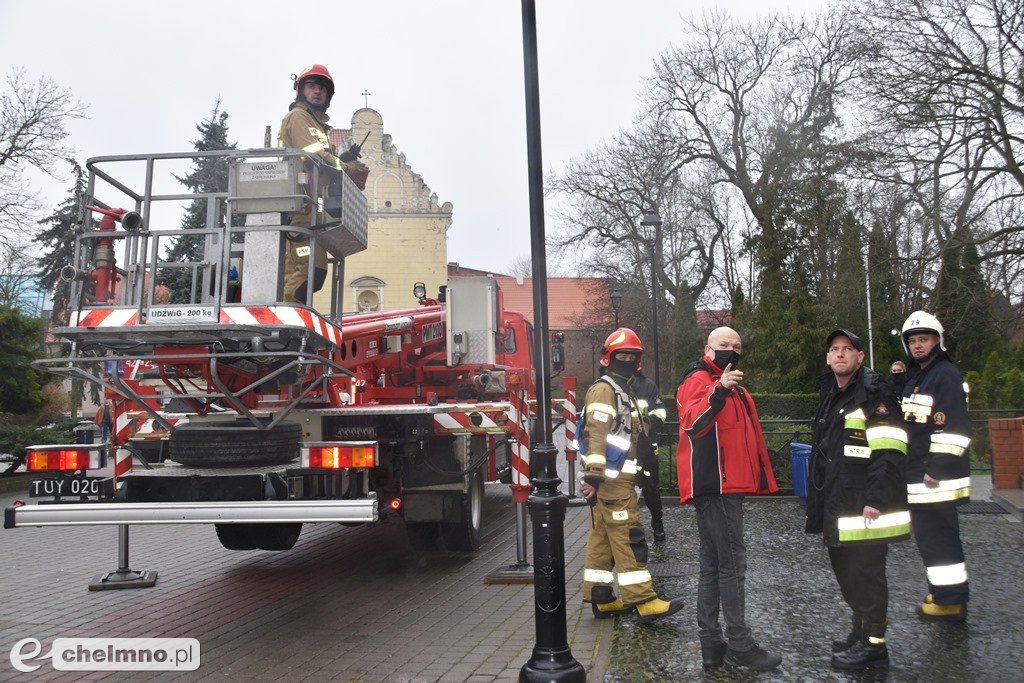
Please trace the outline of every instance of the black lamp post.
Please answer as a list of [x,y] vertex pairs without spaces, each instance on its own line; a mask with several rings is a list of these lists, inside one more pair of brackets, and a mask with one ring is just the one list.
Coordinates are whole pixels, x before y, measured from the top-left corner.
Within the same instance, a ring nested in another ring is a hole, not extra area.
[[654,381],[660,385],[659,342],[657,303],[656,260],[656,246],[662,222],[658,213],[653,209],[647,211],[639,223],[644,230],[644,236],[647,237],[648,227],[651,234],[649,242],[651,257],[651,283],[652,305],[652,328],[654,359]]
[[551,398],[548,356],[548,313],[540,117],[535,0],[522,0],[522,13],[526,102],[526,131],[533,281],[534,321],[536,328],[534,344],[537,382],[537,405],[545,408],[538,410],[530,449],[533,490],[527,502],[533,525],[534,584],[536,643],[530,660],[521,668],[519,680],[525,683],[584,683],[587,675],[581,664],[574,659],[567,638],[564,525],[568,497],[557,489],[560,483],[555,462],[558,450],[551,441],[552,423],[549,407]]
[[615,328],[618,329],[619,325],[619,314],[622,296],[621,292],[619,288],[613,288],[610,294],[611,305],[614,312]]

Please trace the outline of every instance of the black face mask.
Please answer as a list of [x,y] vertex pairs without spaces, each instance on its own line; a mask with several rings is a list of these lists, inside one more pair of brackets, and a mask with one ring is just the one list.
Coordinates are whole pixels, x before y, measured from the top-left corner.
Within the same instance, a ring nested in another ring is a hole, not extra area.
[[714,353],[714,364],[720,369],[724,371],[731,363],[733,371],[736,369],[739,361],[740,354],[733,350],[716,350]]
[[637,360],[627,361],[622,360],[613,356],[608,365],[608,372],[615,374],[622,377],[632,378],[637,370]]

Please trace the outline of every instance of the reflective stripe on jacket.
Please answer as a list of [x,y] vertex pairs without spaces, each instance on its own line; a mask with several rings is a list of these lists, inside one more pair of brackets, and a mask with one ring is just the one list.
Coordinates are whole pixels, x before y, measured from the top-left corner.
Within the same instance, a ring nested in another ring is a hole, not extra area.
[[[838,387],[834,373],[830,372],[822,377],[819,406],[813,425],[813,456],[809,472],[806,531],[814,533],[822,531],[825,544],[830,546],[887,543],[909,538],[911,533],[909,511],[903,482],[907,442],[898,402],[891,387],[871,369],[862,367],[842,389]],[[862,512],[867,505],[881,512],[878,519],[866,522]]]
[[635,481],[637,471],[636,452],[637,437],[641,424],[635,401],[623,387],[624,380],[606,374],[592,384],[586,396],[583,415],[577,427],[578,450],[584,465],[584,477],[588,480],[603,482],[599,489],[599,495],[610,493],[606,489],[613,481],[622,483],[631,491]]
[[[910,504],[958,504],[968,502],[970,495],[970,462],[969,449],[972,431],[962,376],[953,363],[942,353],[925,369],[913,363],[904,386],[902,406],[909,442],[906,476],[908,500]],[[923,482],[925,473],[940,482],[937,488],[928,488]]]

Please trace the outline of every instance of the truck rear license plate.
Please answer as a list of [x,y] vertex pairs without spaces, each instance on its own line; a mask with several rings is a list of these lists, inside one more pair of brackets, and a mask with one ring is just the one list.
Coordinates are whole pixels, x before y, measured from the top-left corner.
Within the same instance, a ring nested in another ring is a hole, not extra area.
[[86,496],[99,496],[104,489],[103,482],[111,480],[105,477],[56,477],[31,480],[29,486],[29,497]]

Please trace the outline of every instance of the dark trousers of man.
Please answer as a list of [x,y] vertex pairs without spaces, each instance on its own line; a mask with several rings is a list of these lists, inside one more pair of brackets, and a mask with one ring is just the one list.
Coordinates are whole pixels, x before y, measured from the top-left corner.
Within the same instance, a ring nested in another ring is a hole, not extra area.
[[725,638],[730,648],[736,651],[745,651],[753,647],[754,641],[745,619],[745,598],[744,589],[746,565],[746,551],[743,538],[743,494],[712,494],[694,498],[700,542],[700,565],[697,600],[697,619],[702,647],[717,645],[724,641],[718,617],[721,609],[725,623]]
[[887,618],[888,592],[886,573],[887,544],[828,547],[829,558],[843,598],[855,614],[861,616],[868,626],[876,625],[881,627],[883,633],[870,635],[884,636],[884,627]]
[[969,584],[967,579],[948,584],[944,578],[941,584],[932,583],[937,573],[933,568],[956,567],[964,568],[965,560],[960,534],[958,511],[955,505],[915,505],[910,507],[912,531],[928,575],[928,588],[934,603],[940,605],[967,604],[969,597]]

